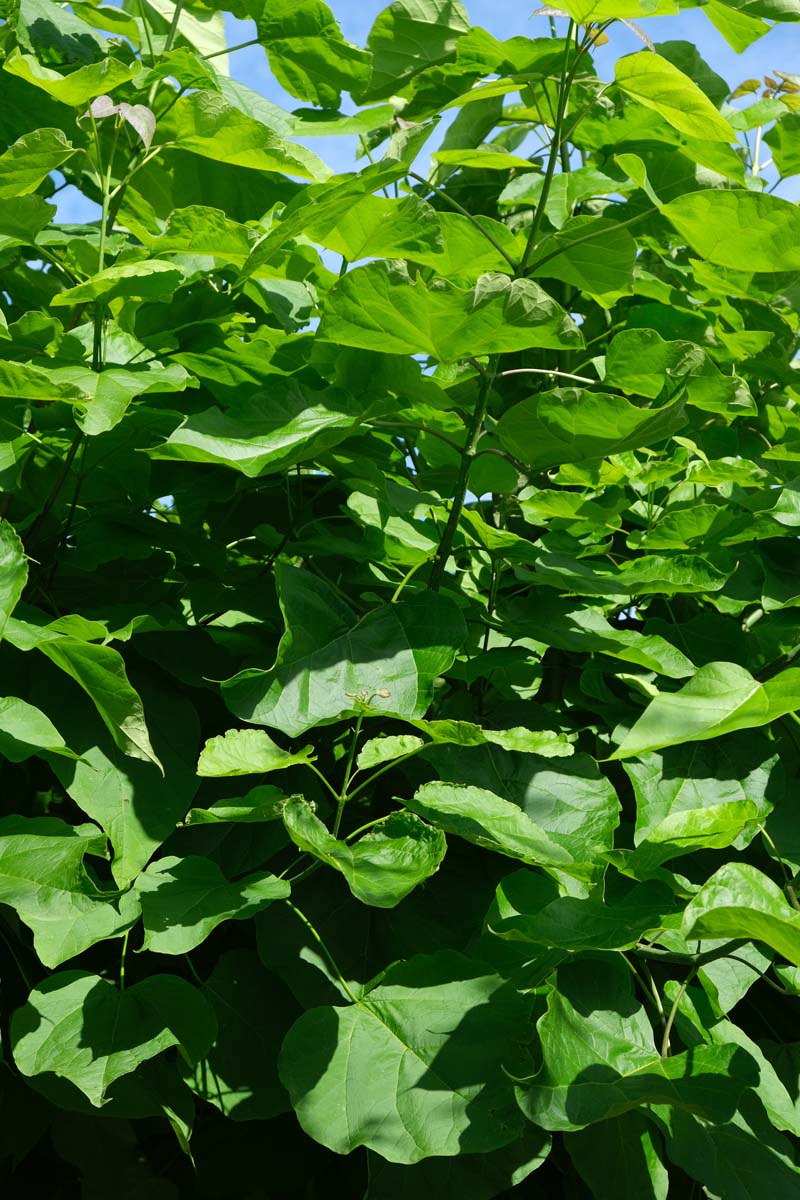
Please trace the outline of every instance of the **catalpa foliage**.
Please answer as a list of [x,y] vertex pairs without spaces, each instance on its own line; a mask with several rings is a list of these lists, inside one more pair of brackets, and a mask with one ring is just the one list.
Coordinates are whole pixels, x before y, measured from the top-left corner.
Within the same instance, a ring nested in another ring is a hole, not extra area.
[[[795,783],[800,765],[800,377],[797,372],[800,283],[800,79],[784,61],[800,16],[797,0],[713,0],[694,12],[669,0],[576,0],[517,20],[507,41],[482,30],[459,0],[393,0],[358,45],[333,0],[236,0],[243,35],[228,45],[224,11],[204,2],[15,0],[4,9],[0,119],[0,791],[1,1156],[22,1194],[58,1196],[459,1198],[524,1197],[794,1199],[799,1193],[800,837]],[[740,53],[766,35],[778,61],[767,78],[720,77],[701,57],[702,29]],[[670,40],[650,41],[650,16],[673,17]]]

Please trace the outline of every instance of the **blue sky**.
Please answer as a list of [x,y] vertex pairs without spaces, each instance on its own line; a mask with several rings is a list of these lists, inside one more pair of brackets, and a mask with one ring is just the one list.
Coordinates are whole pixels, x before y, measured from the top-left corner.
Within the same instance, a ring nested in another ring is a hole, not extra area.
[[[776,69],[792,72],[800,61],[800,24],[783,24],[776,27],[738,56],[709,22],[700,8],[683,12],[677,17],[647,19],[638,22],[654,41],[685,40],[695,44],[705,59],[733,88],[747,78],[760,77]],[[549,35],[548,18],[531,16],[534,6],[514,0],[465,0],[472,24],[482,26],[500,39],[522,34],[533,37]],[[230,55],[231,75],[286,109],[301,107],[301,102],[285,94],[269,73],[265,52],[256,45]],[[328,0],[348,39],[363,46],[376,15],[386,6],[386,0]],[[619,56],[642,49],[642,42],[622,24],[609,30],[610,42],[594,54],[598,73],[606,78],[613,77],[613,64]],[[337,171],[353,170],[355,139],[325,139],[313,139],[307,144]],[[96,208],[70,188],[59,194],[59,219],[79,221],[96,219]],[[234,45],[249,40],[256,33],[253,23],[227,18],[228,43]],[[800,178],[782,185],[778,193],[792,199],[800,199]],[[352,107],[344,103],[343,109],[350,112]]]

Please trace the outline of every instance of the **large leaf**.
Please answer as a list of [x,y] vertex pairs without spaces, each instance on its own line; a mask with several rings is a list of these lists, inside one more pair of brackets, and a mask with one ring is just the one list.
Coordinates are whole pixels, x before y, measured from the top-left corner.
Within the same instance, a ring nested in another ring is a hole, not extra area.
[[633,1111],[570,1133],[565,1139],[565,1146],[576,1169],[597,1200],[616,1200],[619,1195],[635,1196],[643,1200],[667,1200],[669,1180],[657,1132],[642,1113]]
[[[742,1089],[758,1076],[736,1046],[706,1046],[662,1059],[655,1047],[652,1027],[643,1007],[633,998],[624,964],[591,962],[571,964],[558,969],[558,986],[549,993],[547,1011],[537,1025],[545,1065],[529,1086],[520,1086],[516,1093],[523,1112],[534,1124],[553,1130],[573,1130],[615,1117],[647,1103],[672,1105],[718,1121],[731,1117]],[[715,1078],[715,1085],[709,1087],[708,1076]]]
[[331,834],[303,799],[295,797],[288,800],[283,810],[284,823],[293,841],[302,850],[343,873],[354,896],[363,903],[382,908],[393,908],[418,885],[438,870],[446,851],[446,842],[443,834],[409,813],[393,813],[375,825],[353,844],[341,841]]
[[163,134],[182,150],[223,163],[266,172],[283,172],[307,179],[323,179],[330,173],[321,160],[310,151],[283,138],[266,124],[243,112],[216,92],[198,91],[181,99],[160,127]]
[[177,1045],[190,1062],[197,1062],[206,1053],[217,1031],[213,1012],[198,990],[176,975],[152,975],[122,993],[109,981],[80,970],[54,973],[31,992],[25,1005],[14,1013],[11,1024],[11,1043],[15,1062],[22,1075],[31,1076],[52,1073],[72,1083],[97,1107],[103,1106],[110,1085],[146,1061]]
[[26,195],[35,191],[45,178],[76,152],[60,129],[40,129],[18,139],[0,158],[0,199]]
[[164,769],[163,776],[153,764],[123,754],[93,712],[88,700],[77,696],[66,678],[53,677],[49,669],[35,692],[35,698],[58,712],[67,742],[81,757],[75,764],[59,756],[51,761],[58,779],[74,802],[108,834],[114,850],[112,871],[118,886],[123,887],[133,880],[161,843],[170,835],[191,804],[199,783],[195,774],[198,734],[197,715],[186,697],[173,689],[163,690],[147,684],[141,688],[151,716],[154,742]]
[[568,851],[555,842],[515,804],[481,788],[437,782],[423,784],[413,796],[401,801],[407,808],[448,832],[484,847],[534,865],[557,867],[569,871],[574,864]]
[[759,727],[800,708],[800,670],[791,667],[761,685],[745,668],[734,663],[718,662],[701,667],[687,685],[675,693],[660,692],[627,734],[611,758],[627,758],[649,751],[690,741],[704,740],[742,729]]
[[[619,817],[619,803],[615,790],[587,754],[578,754],[555,763],[530,754],[512,753],[493,746],[473,749],[443,747],[428,751],[426,755],[433,760],[441,777],[461,786],[448,793],[447,807],[454,810],[452,819],[459,822],[458,796],[471,787],[492,793],[493,798],[485,808],[481,796],[477,798],[475,834],[482,838],[481,825],[499,798],[505,807],[496,807],[502,821],[501,827],[486,827],[491,840],[505,830],[518,830],[523,839],[520,850],[527,844],[532,852],[543,832],[549,845],[555,848],[553,868],[558,865],[555,860],[566,854],[570,865],[562,865],[567,874],[586,879],[597,877],[604,870],[601,856],[611,850]],[[520,810],[527,823],[518,824]],[[526,843],[533,829],[534,843]],[[465,828],[470,832],[472,827],[465,819]]]
[[654,752],[640,754],[640,761],[626,762],[625,769],[634,786],[637,804],[634,840],[651,864],[702,848],[718,848],[741,843],[736,839],[750,840],[771,811],[770,794],[780,794],[780,786],[770,786],[771,776],[780,774],[777,757],[766,742],[752,740],[745,744],[732,739],[708,744],[679,745],[662,753]]
[[322,0],[278,0],[265,8],[257,21],[259,38],[267,51],[273,73],[290,94],[326,108],[338,108],[342,91],[357,92],[363,91],[370,77],[370,57],[366,52],[345,41],[333,14]]
[[756,868],[745,863],[729,862],[720,868],[697,892],[684,912],[683,933],[686,938],[704,937],[752,940],[765,943],[796,966],[800,966],[800,914],[790,904],[776,884]]
[[690,247],[708,261],[724,267],[739,268],[746,262],[749,271],[773,272],[795,270],[800,266],[800,212],[797,205],[770,195],[749,191],[709,189],[684,195],[665,205],[662,211]]
[[358,102],[367,102],[397,94],[416,74],[435,64],[452,57],[459,38],[468,32],[470,27],[468,16],[460,0],[396,0],[377,17],[369,36],[368,48],[372,56],[372,71],[368,86],[357,95]]
[[329,388],[323,391],[312,390],[298,381],[275,378],[269,390],[253,395],[230,412],[214,407],[190,416],[170,434],[169,438],[149,451],[151,458],[226,465],[249,478],[280,472],[298,463],[313,459],[347,437],[358,425],[363,414],[363,406],[353,397],[339,388]]
[[278,728],[294,738],[318,724],[325,724],[369,710],[411,717],[423,716],[431,701],[433,680],[450,666],[463,635],[462,620],[452,601],[442,595],[424,592],[407,601],[377,608],[355,623],[337,599],[329,609],[336,616],[314,626],[309,604],[329,602],[329,596],[314,577],[289,566],[276,571],[286,627],[274,667],[268,671],[248,669],[223,685],[223,694],[230,709],[245,720]]
[[2,637],[8,620],[21,596],[27,581],[28,571],[23,546],[12,525],[4,519],[0,521],[0,637]]
[[33,931],[35,952],[46,966],[55,967],[103,939],[120,936],[133,925],[139,914],[138,904],[130,894],[118,898],[116,893],[103,891],[87,873],[83,859],[88,854],[103,856],[106,850],[106,839],[94,825],[68,825],[57,818],[10,816],[0,819],[0,902],[14,909],[22,922]]
[[510,1105],[510,1085],[500,1067],[514,1040],[525,1026],[527,1005],[524,1000],[482,965],[449,950],[430,956],[417,956],[388,970],[380,985],[350,1008],[315,1008],[298,1019],[284,1043],[278,1070],[303,1128],[317,1140],[340,1154],[364,1144],[392,1162],[413,1163],[428,1157],[487,1152],[514,1142],[520,1128]]
[[67,746],[62,736],[49,719],[41,710],[16,697],[5,697],[0,700],[0,755],[12,762],[20,762],[35,754],[47,752],[72,758],[77,757]]
[[533,471],[539,471],[554,465],[602,457],[642,446],[656,445],[682,427],[686,420],[683,400],[655,410],[638,408],[621,397],[605,393],[595,393],[576,388],[565,388],[541,393],[512,407],[498,423],[497,434],[503,446]]
[[153,863],[136,880],[136,892],[141,903],[144,937],[141,949],[164,954],[185,954],[203,942],[219,924],[230,919],[245,920],[255,915],[275,900],[287,897],[291,890],[288,882],[268,873],[261,872],[230,883],[213,861],[197,856],[167,856]]
[[73,679],[91,698],[116,744],[125,754],[154,764],[161,769],[161,764],[152,747],[141,699],[128,680],[124,662],[120,654],[113,648],[79,640],[75,637],[61,636],[51,639],[45,636],[38,640],[38,649],[58,667]]
[[384,263],[374,263],[349,272],[330,293],[318,334],[322,341],[391,353],[427,353],[445,362],[486,354],[536,347],[570,348],[581,345],[582,337],[571,317],[531,279],[509,280],[504,274],[483,275],[471,291],[442,282],[428,287],[419,276],[414,282],[407,274]]
[[615,80],[618,87],[638,102],[656,111],[681,132],[693,138],[731,142],[735,140],[735,132],[699,87],[670,61],[656,53],[646,50],[618,59],[615,70]]

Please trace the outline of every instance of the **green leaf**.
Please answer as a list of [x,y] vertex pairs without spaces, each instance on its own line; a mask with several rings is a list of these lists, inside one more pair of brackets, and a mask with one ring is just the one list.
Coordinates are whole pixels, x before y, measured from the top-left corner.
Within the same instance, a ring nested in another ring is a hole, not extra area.
[[65,741],[48,717],[36,707],[16,697],[5,697],[0,700],[0,755],[12,762],[19,762],[41,752],[49,752],[73,758],[77,756],[67,748]]
[[336,207],[321,205],[319,214],[309,209],[303,235],[316,243],[340,254],[350,263],[369,258],[407,258],[436,266],[443,250],[442,223],[434,208],[416,195],[399,200],[389,199],[382,196],[366,195],[352,202],[346,211],[340,212]]
[[227,823],[257,823],[280,820],[286,797],[279,789],[269,785],[263,785],[252,789],[241,799],[215,801],[208,809],[193,807],[186,816],[185,825]]
[[174,955],[187,953],[203,942],[220,923],[229,920],[246,920],[260,912],[274,900],[287,897],[291,890],[288,882],[261,871],[230,884],[214,861],[196,856],[169,856],[152,863],[136,880],[135,889],[141,903],[144,937],[141,950]]
[[729,862],[720,868],[700,889],[687,906],[684,915],[682,933],[687,938],[705,937],[741,939],[763,942],[796,966],[800,966],[800,917],[777,886],[759,870],[745,863]]
[[126,64],[112,57],[80,67],[69,74],[64,75],[41,64],[33,55],[20,53],[16,48],[5,59],[3,69],[42,90],[61,103],[73,107],[82,106],[94,98],[109,93],[115,88],[133,78],[137,69],[134,64]]
[[453,57],[458,40],[470,30],[469,18],[460,0],[395,0],[376,19],[369,36],[367,46],[372,56],[372,71],[368,86],[355,96],[359,103],[366,103],[397,94],[418,74],[427,68]]
[[594,900],[567,896],[559,897],[532,914],[525,913],[499,921],[491,926],[491,931],[502,938],[516,942],[527,942],[546,947],[556,947],[573,952],[585,950],[624,950],[635,946],[644,934],[661,930],[672,923],[670,919],[674,909],[674,900],[664,885],[647,882],[636,886],[617,904],[604,904]]
[[738,1112],[727,1123],[711,1126],[690,1114],[675,1110],[656,1110],[667,1133],[667,1149],[670,1158],[691,1177],[702,1181],[714,1195],[725,1196],[726,1200],[747,1200],[765,1190],[775,1200],[791,1200],[796,1195],[800,1173],[796,1163],[792,1141],[775,1132],[756,1097],[746,1097]]
[[665,205],[661,210],[691,249],[710,262],[726,267],[739,268],[745,262],[749,271],[775,272],[796,270],[800,265],[800,211],[795,204],[770,195],[748,191],[710,189],[681,196]]
[[28,571],[24,548],[13,526],[3,518],[0,522],[0,638],[2,638],[8,621],[18,602],[27,582]]
[[60,129],[39,129],[20,138],[0,157],[0,200],[33,193],[48,175],[75,154],[76,150],[69,142]]
[[[526,1117],[542,1128],[571,1131],[629,1112],[645,1104],[664,1104],[695,1112],[714,1122],[730,1118],[743,1088],[758,1077],[737,1046],[704,1046],[663,1059],[655,1048],[653,1031],[643,1007],[632,997],[627,968],[621,963],[591,961],[559,967],[557,988],[550,989],[547,1011],[537,1025],[544,1065],[531,1084],[517,1087],[517,1099]],[[709,1087],[709,1075],[716,1083]]]
[[455,744],[464,746],[495,745],[507,750],[530,754],[536,754],[546,758],[555,757],[570,757],[574,752],[574,748],[565,735],[548,730],[531,730],[521,727],[502,730],[486,729],[466,721],[435,720],[409,722],[428,735],[434,744]]
[[535,472],[559,464],[604,457],[630,449],[658,444],[686,424],[685,401],[681,399],[663,408],[651,410],[636,407],[621,397],[604,393],[594,393],[578,388],[564,388],[541,393],[515,405],[506,412],[497,425],[497,435],[505,448]]
[[443,834],[409,813],[392,813],[377,824],[354,843],[341,841],[331,834],[306,802],[298,796],[288,800],[283,810],[284,823],[295,845],[343,874],[354,896],[363,903],[380,908],[393,908],[418,885],[438,870],[446,851],[446,841]]
[[388,735],[366,741],[357,755],[356,763],[358,770],[366,770],[414,753],[425,746],[425,740],[411,735]]
[[73,679],[91,698],[117,746],[127,755],[153,764],[163,771],[160,761],[152,747],[141,699],[128,680],[124,661],[118,652],[109,646],[102,646],[82,641],[74,637],[62,636],[50,640],[42,637],[37,648],[58,667]]
[[54,296],[51,303],[56,306],[69,306],[99,299],[107,303],[119,297],[131,300],[169,300],[184,278],[183,269],[169,262],[155,259],[146,259],[136,262],[108,267],[87,280]]
[[437,593],[422,593],[405,602],[386,605],[367,614],[360,622],[355,622],[335,598],[330,605],[337,618],[313,628],[310,604],[329,603],[332,593],[306,572],[280,565],[275,569],[286,629],[272,670],[246,670],[223,684],[223,695],[231,711],[245,720],[279,729],[293,738],[314,727],[368,711],[413,718],[423,715],[431,703],[433,680],[450,666],[463,636],[463,621],[451,599]]
[[[218,1108],[223,1115],[235,1121],[267,1120],[289,1109],[288,1097],[278,1078],[277,1060],[282,1040],[291,1023],[293,1006],[288,995],[273,974],[264,969],[253,951],[233,949],[220,956],[201,990],[216,1015],[219,1032],[209,1053],[191,1069],[183,1066],[183,1078],[199,1097]],[[265,1020],[265,998],[269,1004],[269,1018]]]
[[448,832],[486,848],[533,865],[561,868],[569,873],[574,864],[568,851],[556,843],[515,804],[481,788],[438,782],[422,784],[412,798],[400,800],[407,808]]
[[263,730],[229,730],[225,735],[209,739],[201,752],[197,767],[197,775],[208,777],[233,776],[265,773],[312,761],[313,746],[307,746],[298,752],[288,752],[279,747]]
[[641,753],[639,762],[625,762],[625,769],[635,788],[637,807],[634,843],[644,851],[649,864],[702,848],[723,848],[733,844],[744,845],[754,836],[773,808],[767,796],[778,789],[770,787],[770,776],[778,767],[779,760],[766,743],[744,744],[728,739],[708,744],[679,745],[660,753]]
[[[694,673],[694,667],[684,653],[661,636],[613,626],[598,609],[576,606],[575,601],[543,598],[537,600],[525,617],[535,637],[560,650],[588,653],[601,653],[624,662],[632,663],[672,678],[681,679]],[[521,508],[525,511],[524,493],[521,497]]]
[[646,50],[618,59],[615,69],[615,81],[618,87],[633,99],[657,112],[675,128],[690,137],[706,140],[728,142],[735,141],[735,132],[707,97],[693,81],[669,61],[656,53]]
[[283,138],[267,125],[241,111],[216,92],[198,91],[179,100],[160,126],[162,134],[182,150],[219,162],[265,172],[284,172],[304,179],[321,180],[331,174],[324,163],[310,151]]
[[0,819],[0,901],[14,909],[22,922],[33,931],[35,951],[44,965],[51,968],[75,956],[99,941],[122,935],[138,919],[139,909],[134,897],[124,895],[117,904],[117,894],[105,892],[89,877],[83,862],[85,854],[105,856],[107,840],[94,825],[71,826],[56,818],[10,816]]
[[34,696],[57,712],[67,741],[81,757],[75,764],[61,757],[50,762],[60,782],[74,802],[109,835],[114,851],[111,873],[120,888],[129,885],[188,810],[199,784],[195,771],[198,736],[197,714],[185,695],[172,688],[162,690],[145,681],[142,688],[152,726],[154,743],[164,770],[163,775],[152,763],[123,755],[87,700],[76,693],[67,678],[48,671]]
[[600,217],[577,216],[569,219],[562,228],[538,243],[537,254],[531,273],[536,276],[557,279],[595,296],[603,307],[610,308],[621,296],[632,293],[636,245],[634,239],[626,229],[619,228],[616,222]]
[[659,692],[610,758],[625,758],[689,741],[702,741],[738,730],[762,726],[800,707],[800,670],[791,667],[762,684],[744,668],[734,663],[718,662],[701,667],[689,683],[675,693]]
[[97,1108],[103,1105],[110,1085],[150,1059],[176,1045],[191,1062],[199,1061],[213,1041],[217,1029],[213,1013],[199,991],[175,975],[152,975],[121,993],[111,982],[80,970],[54,973],[31,992],[25,1005],[14,1013],[11,1022],[11,1042],[15,1063],[23,1075],[30,1076],[52,1073],[74,1084]]
[[413,282],[407,274],[384,263],[373,263],[350,272],[331,290],[317,336],[323,341],[392,353],[427,353],[444,362],[482,355],[535,347],[569,348],[581,345],[582,336],[571,318],[535,282],[525,279],[511,280],[500,274],[485,274],[471,291],[444,283],[429,288],[420,277]]
[[393,1163],[414,1163],[431,1156],[484,1153],[514,1142],[520,1129],[510,1104],[510,1086],[500,1066],[525,1024],[527,1004],[484,966],[448,950],[430,956],[417,956],[388,970],[378,987],[351,1008],[315,1008],[298,1019],[284,1042],[278,1069],[301,1125],[314,1139],[340,1154],[365,1145]]
[[663,1161],[663,1152],[656,1131],[643,1114],[633,1111],[570,1133],[565,1138],[565,1147],[574,1166],[596,1200],[615,1200],[620,1195],[635,1196],[645,1200],[667,1200],[669,1181],[668,1171]]
[[266,49],[273,74],[290,94],[326,108],[338,108],[342,91],[358,93],[364,90],[370,77],[370,55],[346,41],[332,12],[322,0],[277,0],[262,11],[256,22],[259,38]]
[[311,460],[339,443],[357,428],[363,415],[363,405],[338,387],[315,391],[297,380],[275,378],[269,390],[252,396],[234,410],[226,411],[213,407],[189,417],[171,433],[167,440],[147,451],[152,458],[224,465],[252,478],[279,472],[300,462]]

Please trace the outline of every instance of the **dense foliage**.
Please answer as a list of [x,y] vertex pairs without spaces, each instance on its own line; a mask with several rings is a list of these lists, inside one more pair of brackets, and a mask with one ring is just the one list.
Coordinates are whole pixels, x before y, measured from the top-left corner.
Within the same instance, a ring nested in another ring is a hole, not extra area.
[[[774,188],[800,170],[800,76],[723,81],[682,37],[619,57],[610,80],[595,74],[596,51],[635,17],[672,11],[672,0],[573,0],[502,42],[471,24],[459,0],[397,0],[377,17],[365,49],[348,43],[323,0],[236,0],[235,15],[254,19],[266,66],[299,107],[284,111],[229,76],[222,13],[200,3],[19,0],[4,12],[0,117],[0,666],[0,971],[2,980],[0,1142],[11,1197],[399,1197],[795,1198],[800,1190],[800,960],[798,772],[800,683],[800,377],[800,210]],[[737,51],[800,11],[798,0],[709,0],[706,15]],[[358,170],[335,176],[310,146],[342,135],[357,149]],[[82,226],[54,220],[53,195],[70,186],[99,208]]]

